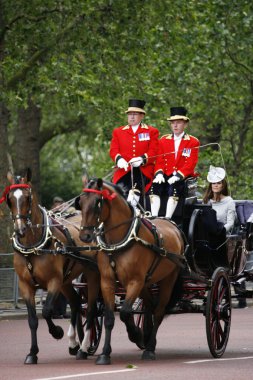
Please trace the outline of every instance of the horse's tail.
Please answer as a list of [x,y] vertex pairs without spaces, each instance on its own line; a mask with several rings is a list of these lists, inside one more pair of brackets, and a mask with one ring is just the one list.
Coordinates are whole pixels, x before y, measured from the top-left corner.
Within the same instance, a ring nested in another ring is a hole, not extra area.
[[172,292],[171,297],[167,305],[165,310],[165,314],[170,314],[170,310],[174,308],[178,301],[182,298],[183,292],[183,283],[184,285],[183,276],[183,269],[181,269],[176,281]]

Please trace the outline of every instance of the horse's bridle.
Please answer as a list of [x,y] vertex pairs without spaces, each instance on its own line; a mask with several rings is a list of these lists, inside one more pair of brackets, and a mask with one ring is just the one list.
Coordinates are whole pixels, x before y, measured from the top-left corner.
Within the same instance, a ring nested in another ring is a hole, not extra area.
[[[41,240],[34,245],[29,247],[24,246],[20,243],[16,234],[14,233],[12,237],[12,242],[14,249],[25,256],[29,256],[30,254],[34,254],[39,255],[43,250],[45,246],[49,241],[52,237],[52,232],[50,228],[50,223],[49,216],[46,210],[40,206],[39,207],[43,217],[43,224],[41,225],[47,226],[43,230],[43,234]],[[31,218],[32,210],[32,198],[33,200],[32,190],[31,186],[27,184],[14,184],[7,187],[6,188],[0,200],[0,204],[6,201],[10,207],[9,197],[8,199],[8,194],[16,189],[21,189],[25,188],[29,190],[29,207],[27,215],[18,214],[12,217],[14,223],[17,219],[24,219],[28,225],[32,226]]]
[[96,205],[96,211],[95,209],[96,217],[97,217],[96,224],[92,226],[82,226],[80,227],[80,231],[87,230],[91,230],[95,231],[97,227],[98,226],[99,226],[101,222],[100,219],[102,211],[104,200],[107,200],[105,199],[112,201],[117,195],[115,192],[111,193],[109,190],[105,189],[102,190],[87,188],[82,189],[83,193],[93,193],[101,195],[101,198],[98,198]]
[[7,187],[6,187],[0,200],[0,204],[6,201],[9,207],[10,207],[9,197],[9,193],[17,189],[21,189],[25,188],[29,190],[29,206],[28,211],[26,215],[21,214],[17,214],[14,217],[12,213],[12,219],[14,223],[16,220],[23,219],[25,220],[27,224],[31,224],[32,201],[32,190],[30,185],[26,184],[14,184]]
[[107,245],[107,243],[103,241],[102,235],[104,235],[103,223],[101,223],[100,218],[102,210],[103,205],[103,201],[106,200],[112,201],[117,195],[116,193],[112,193],[106,189],[100,190],[94,189],[87,188],[83,189],[83,193],[95,193],[101,195],[98,205],[97,218],[96,225],[92,226],[81,226],[79,230],[86,230],[84,229],[93,230],[95,233],[97,242],[100,248],[107,252],[112,252],[119,251],[126,248],[132,241],[136,239],[140,226],[140,218],[136,217],[135,209],[133,209],[133,216],[128,220],[118,224],[114,226],[109,229],[110,230],[117,228],[123,224],[127,223],[131,223],[130,227],[125,237],[120,243],[111,245]]

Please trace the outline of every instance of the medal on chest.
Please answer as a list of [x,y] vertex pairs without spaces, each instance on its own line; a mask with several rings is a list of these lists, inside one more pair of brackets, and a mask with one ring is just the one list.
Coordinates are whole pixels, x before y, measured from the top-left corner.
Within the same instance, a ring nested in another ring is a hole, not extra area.
[[191,153],[191,149],[189,148],[184,148],[182,154],[182,156],[186,157],[190,157]]
[[138,136],[138,140],[141,141],[146,141],[150,140],[150,134],[148,133],[139,133]]

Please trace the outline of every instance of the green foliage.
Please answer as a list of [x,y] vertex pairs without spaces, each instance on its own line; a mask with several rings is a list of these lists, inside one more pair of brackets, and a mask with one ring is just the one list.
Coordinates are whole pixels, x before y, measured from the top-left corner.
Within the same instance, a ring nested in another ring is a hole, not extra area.
[[247,0],[174,0],[145,1],[141,0],[89,0],[71,1],[37,0],[17,2],[12,1],[2,1],[5,22],[4,55],[1,61],[1,71],[0,90],[11,113],[12,122],[9,128],[9,139],[11,143],[17,124],[17,108],[26,106],[29,95],[42,111],[41,136],[41,165],[42,201],[49,206],[52,198],[56,193],[68,199],[79,193],[81,186],[80,177],[85,166],[91,175],[104,176],[112,170],[113,163],[108,156],[110,138],[113,128],[126,122],[125,111],[129,97],[144,98],[147,102],[147,111],[146,121],[160,129],[161,135],[168,132],[167,118],[170,106],[183,104],[189,109],[191,121],[189,132],[200,138],[202,145],[212,142],[220,144],[221,150],[216,146],[201,148],[198,169],[201,174],[200,181],[204,187],[206,174],[210,164],[225,166],[229,175],[233,197],[252,198],[252,140],[253,91],[252,82],[253,52],[251,48],[253,40],[252,26],[253,4]]
[[[87,138],[87,136],[81,136],[80,133],[73,133],[70,140],[67,136],[60,135],[51,140],[42,150],[41,161],[42,204],[50,209],[54,195],[60,196],[65,200],[69,200],[79,195],[82,190],[82,175],[86,170],[90,177],[101,177],[110,176],[106,179],[110,180],[112,173],[112,163],[108,155],[109,143],[102,140],[100,133],[92,140]],[[65,143],[68,138],[68,144]]]

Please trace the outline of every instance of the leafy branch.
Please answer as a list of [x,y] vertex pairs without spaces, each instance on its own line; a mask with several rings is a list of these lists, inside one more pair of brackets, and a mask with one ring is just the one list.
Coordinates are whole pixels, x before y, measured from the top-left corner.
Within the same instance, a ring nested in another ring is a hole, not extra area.
[[1,43],[4,39],[6,34],[10,29],[11,31],[12,26],[22,19],[36,23],[47,18],[48,16],[49,15],[56,12],[60,12],[60,9],[56,8],[55,9],[49,10],[45,10],[37,17],[25,14],[21,14],[17,15],[7,24],[4,27],[0,32],[0,41]]
[[40,141],[39,146],[40,144],[40,149],[49,141],[53,138],[58,134],[65,134],[69,133],[74,132],[83,128],[87,123],[84,117],[80,116],[79,118],[73,121],[72,119],[62,125],[58,126],[58,130],[61,132],[57,132],[55,128],[49,128],[41,131],[40,134]]
[[57,43],[63,39],[66,34],[84,20],[84,14],[82,14],[77,17],[66,26],[66,28],[62,29],[55,37],[55,38],[44,47],[34,53],[32,56],[24,65],[7,83],[7,87],[8,89],[12,89],[16,88],[17,84],[25,79],[28,72],[34,67],[35,63],[40,61],[40,59],[44,58],[46,54],[48,54]]

